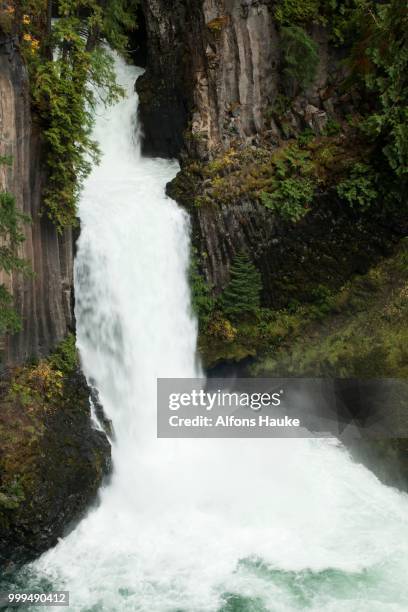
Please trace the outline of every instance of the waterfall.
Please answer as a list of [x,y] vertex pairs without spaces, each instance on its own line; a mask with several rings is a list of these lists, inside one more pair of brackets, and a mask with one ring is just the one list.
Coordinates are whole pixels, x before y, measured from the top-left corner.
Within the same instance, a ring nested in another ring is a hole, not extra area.
[[80,207],[81,229],[75,271],[78,344],[85,373],[98,389],[106,413],[114,425],[112,478],[101,490],[98,503],[69,535],[30,566],[36,581],[49,580],[55,589],[70,590],[71,610],[119,612],[289,611],[303,609],[322,611],[366,612],[408,609],[408,548],[407,496],[383,485],[365,468],[352,462],[345,450],[335,441],[299,439],[164,440],[156,438],[156,377],[192,377],[200,375],[195,361],[196,325],[191,313],[187,274],[189,255],[189,221],[185,212],[165,196],[165,185],[179,170],[175,162],[141,157],[134,81],[141,71],[117,61],[118,77],[128,96],[113,108],[99,112],[95,133],[104,157],[86,183]]

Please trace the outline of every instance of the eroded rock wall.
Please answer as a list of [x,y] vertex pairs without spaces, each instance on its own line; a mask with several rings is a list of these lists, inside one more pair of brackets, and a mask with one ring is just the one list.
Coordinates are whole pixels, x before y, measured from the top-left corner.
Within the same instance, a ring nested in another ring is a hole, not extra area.
[[205,157],[209,151],[228,144],[230,137],[252,138],[263,128],[262,108],[273,98],[276,88],[278,48],[276,32],[267,2],[243,2],[235,0],[197,0],[190,2],[179,0],[170,5],[164,0],[142,0],[148,35],[148,62],[146,74],[139,80],[140,110],[147,136],[146,153],[178,155],[185,144],[190,154]]
[[[164,0],[142,0],[147,27],[148,62],[145,75],[136,84],[141,97],[139,108],[145,134],[145,152],[149,154],[178,156],[182,165],[181,173],[168,189],[168,194],[189,210],[192,220],[194,245],[197,251],[201,270],[215,294],[219,294],[228,282],[231,263],[238,252],[246,251],[262,273],[264,289],[263,305],[280,306],[295,295],[310,295],[318,284],[339,285],[353,273],[364,271],[371,260],[387,251],[394,231],[344,208],[339,201],[327,175],[340,172],[331,156],[340,152],[344,159],[352,159],[361,144],[348,126],[347,116],[353,116],[362,100],[355,88],[344,88],[346,68],[342,61],[345,50],[330,41],[329,31],[322,25],[310,24],[304,27],[317,46],[318,62],[312,84],[293,88],[285,77],[282,27],[277,24],[275,16],[276,3],[271,0],[179,0],[169,3]],[[284,149],[289,140],[293,142],[306,130],[317,142],[315,151],[306,153],[324,176],[308,206],[312,211],[299,223],[284,223],[275,212],[262,204],[260,194],[274,179],[274,167],[263,164],[261,154]],[[237,197],[217,197],[219,183],[231,172],[235,173],[231,188]],[[327,132],[333,126],[341,132],[338,138]],[[255,166],[252,175],[245,170],[245,163]]]
[[[137,87],[141,97],[140,110],[146,134],[146,149],[147,154],[178,155],[186,149],[189,155],[205,159],[237,143],[258,143],[260,135],[278,138],[282,135],[282,126],[277,125],[269,112],[284,89],[281,66],[281,37],[273,13],[274,3],[270,0],[177,0],[170,4],[164,0],[142,0],[147,27],[148,58],[146,74],[139,80]],[[333,111],[338,101],[330,85],[342,68],[337,61],[338,51],[328,45],[327,32],[317,25],[309,27],[309,33],[319,46],[319,63],[313,84],[304,92],[298,94],[292,110],[286,118],[285,130],[300,131],[307,125],[318,132],[327,122],[327,111]]]
[[73,243],[71,231],[67,230],[62,234],[58,234],[54,226],[41,211],[41,191],[44,179],[44,173],[41,163],[41,138],[30,114],[29,86],[25,67],[13,41],[3,37],[0,41],[0,154],[12,156],[12,167],[0,166],[1,186],[14,195],[19,210],[32,217],[32,223],[25,227],[26,239],[19,252],[29,263],[33,274],[25,277],[20,274],[13,274],[9,277],[0,274],[0,281],[5,283],[14,297],[15,306],[22,319],[22,331],[3,339],[4,361],[8,364],[16,364],[34,356],[45,356],[65,335],[73,323],[72,295],[73,277]]
[[191,130],[192,140],[204,141],[210,151],[229,146],[233,139],[252,140],[265,128],[264,109],[272,103],[277,93],[279,48],[277,34],[270,10],[270,2],[238,2],[234,0],[219,1],[207,0],[202,5],[204,27],[202,31],[202,46],[204,50],[204,56],[197,72],[194,87],[194,104]]

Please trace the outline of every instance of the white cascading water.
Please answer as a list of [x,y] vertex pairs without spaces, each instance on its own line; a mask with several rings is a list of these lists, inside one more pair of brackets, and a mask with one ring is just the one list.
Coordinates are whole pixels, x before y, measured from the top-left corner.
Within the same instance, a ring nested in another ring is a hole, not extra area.
[[137,99],[133,84],[141,71],[117,61],[118,77],[129,96],[97,118],[96,135],[104,157],[87,182],[80,208],[81,232],[76,263],[78,342],[86,375],[97,385],[106,413],[114,423],[113,478],[101,491],[99,503],[73,532],[31,566],[38,578],[48,578],[56,589],[69,589],[72,611],[198,612],[224,610],[230,612],[311,610],[353,612],[399,611],[408,610],[408,501],[405,495],[382,485],[367,469],[352,462],[344,449],[334,442],[322,440],[157,440],[156,435],[156,377],[197,377],[195,361],[196,325],[190,314],[190,299],[186,275],[189,256],[189,226],[186,214],[164,195],[165,183],[173,178],[178,168],[175,162],[142,158],[136,120]]

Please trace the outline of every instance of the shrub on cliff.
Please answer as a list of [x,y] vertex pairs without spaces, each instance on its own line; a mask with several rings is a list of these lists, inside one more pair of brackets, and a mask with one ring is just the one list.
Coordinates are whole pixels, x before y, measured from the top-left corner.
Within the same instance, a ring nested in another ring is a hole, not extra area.
[[[408,10],[406,4],[398,0],[392,0],[390,3],[377,7],[376,12],[371,14],[371,18],[365,32],[365,55],[369,62],[364,76],[365,84],[375,101],[376,108],[367,118],[364,124],[365,132],[378,143],[385,165],[385,173],[392,177],[391,185],[398,181],[403,199],[405,195],[408,167]],[[389,188],[388,184],[383,192],[387,194]],[[392,197],[395,197],[395,189],[392,189]]]
[[48,174],[44,195],[45,210],[58,229],[76,224],[76,206],[83,181],[89,174],[93,162],[97,162],[99,153],[97,145],[92,138],[92,131],[97,91],[103,91],[105,104],[113,103],[123,93],[116,83],[112,56],[106,51],[106,43],[119,52],[124,52],[127,44],[126,33],[135,28],[135,10],[140,0],[113,0],[109,2],[86,0],[79,2],[72,0],[60,0],[54,4],[60,18],[52,25],[50,3],[37,0],[24,0],[13,13],[15,20],[15,30],[20,39],[21,49],[29,69],[33,107],[41,125],[45,143],[45,158]]
[[280,23],[307,23],[315,21],[319,16],[320,0],[304,0],[300,2],[297,0],[279,0],[279,1],[275,10],[275,18]]
[[294,222],[299,221],[307,213],[314,194],[314,185],[311,179],[305,178],[286,178],[281,181],[278,189],[271,193],[261,192],[260,197],[262,203],[265,207],[273,210],[278,213],[280,217],[286,220]]
[[0,383],[0,572],[14,562],[18,565],[30,561],[49,548],[55,545],[70,523],[79,519],[94,499],[104,476],[110,471],[110,445],[104,433],[95,429],[90,418],[89,388],[83,375],[76,369],[67,374],[58,367],[71,368],[72,339],[68,338],[58,349],[51,359],[41,361],[34,365],[16,368]]
[[69,333],[59,344],[55,350],[48,359],[49,362],[53,368],[60,371],[65,375],[71,374],[78,368],[78,355],[76,347],[76,339],[74,333]]
[[352,207],[358,207],[363,210],[367,209],[378,200],[378,193],[375,187],[375,176],[372,168],[366,164],[356,163],[351,169],[349,178],[339,183],[337,187],[337,194]]
[[230,271],[230,280],[220,299],[220,304],[224,313],[232,318],[237,318],[243,315],[256,313],[260,306],[260,299],[262,288],[262,282],[260,273],[250,259],[246,253],[239,253],[233,260]]
[[316,73],[319,60],[319,48],[317,44],[307,33],[304,29],[298,26],[282,27],[281,33],[282,37],[283,65],[283,72],[287,87],[291,90],[291,95],[295,95],[297,89],[305,89],[312,83]]
[[405,3],[398,0],[382,3],[367,0],[358,2],[352,18],[353,36],[349,43],[351,47],[348,59],[350,74],[347,84],[357,87],[367,102],[361,109],[363,118],[358,125],[369,148],[369,155],[360,162],[350,168],[349,176],[337,188],[339,195],[354,207],[367,208],[376,203],[378,212],[399,217],[406,214],[406,193],[408,165],[408,24],[408,11]]
[[[28,272],[27,262],[20,257],[18,253],[18,247],[26,239],[21,228],[23,223],[26,223],[31,219],[17,210],[15,199],[7,190],[0,189],[0,272],[10,274],[14,271]],[[21,326],[21,322],[13,307],[13,299],[5,284],[0,283],[0,336],[6,332],[14,332],[19,330]],[[11,165],[11,160],[3,156],[0,156],[0,165]]]

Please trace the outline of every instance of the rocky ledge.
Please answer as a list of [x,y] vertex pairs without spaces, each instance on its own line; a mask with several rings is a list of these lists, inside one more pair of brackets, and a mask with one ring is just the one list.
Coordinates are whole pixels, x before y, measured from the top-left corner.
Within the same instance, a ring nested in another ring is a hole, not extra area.
[[68,338],[49,359],[40,361],[36,365],[17,368],[3,376],[0,385],[0,567],[6,570],[33,559],[54,545],[73,523],[79,519],[94,499],[104,476],[109,473],[111,463],[109,442],[105,434],[93,428],[90,411],[90,390],[76,362],[73,338]]

